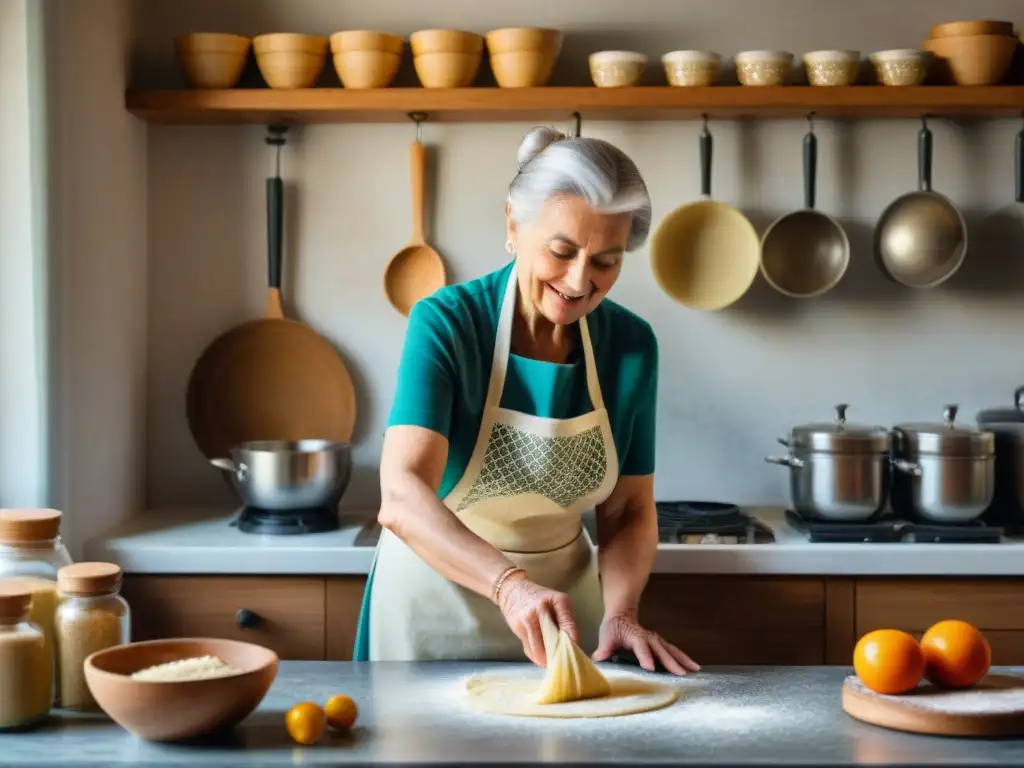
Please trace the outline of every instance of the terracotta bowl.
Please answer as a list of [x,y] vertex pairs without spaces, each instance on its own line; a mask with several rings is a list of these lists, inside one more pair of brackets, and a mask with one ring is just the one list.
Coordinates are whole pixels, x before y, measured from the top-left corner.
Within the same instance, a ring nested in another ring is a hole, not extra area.
[[[275,679],[279,666],[278,656],[272,651],[254,644],[222,639],[196,638],[147,641],[117,646],[94,653],[86,659],[84,669],[87,685],[99,705],[108,716],[126,730],[139,738],[154,741],[174,741],[205,735],[236,726],[257,708]],[[132,680],[131,673],[157,664],[206,655],[216,656],[241,669],[240,674],[205,680],[162,682]]]
[[970,35],[966,36],[951,36],[926,40],[921,46],[947,66],[955,85],[991,85],[1001,83],[1008,71],[1018,42],[1014,37],[999,35]]
[[178,37],[174,42],[174,49],[187,79],[194,88],[215,89],[232,88],[238,83],[247,61],[251,43],[250,38],[226,33],[194,33]]

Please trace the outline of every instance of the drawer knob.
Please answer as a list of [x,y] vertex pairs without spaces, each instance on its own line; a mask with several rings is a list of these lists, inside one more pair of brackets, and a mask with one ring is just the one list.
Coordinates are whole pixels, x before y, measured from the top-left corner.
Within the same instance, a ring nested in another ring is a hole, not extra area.
[[238,628],[243,630],[254,629],[260,624],[260,617],[249,609],[243,608],[236,612],[236,620]]

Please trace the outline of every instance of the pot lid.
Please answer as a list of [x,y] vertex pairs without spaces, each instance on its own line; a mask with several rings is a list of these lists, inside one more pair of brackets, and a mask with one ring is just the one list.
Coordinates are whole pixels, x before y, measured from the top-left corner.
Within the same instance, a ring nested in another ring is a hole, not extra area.
[[954,424],[958,409],[958,405],[947,405],[944,409],[942,423],[910,423],[898,425],[894,428],[895,437],[900,449],[919,454],[938,454],[946,456],[981,456],[993,454],[994,448],[994,436],[992,432]]
[[986,423],[1017,423],[1024,422],[1024,385],[1015,391],[1013,399],[1014,403],[1014,407],[1003,407],[983,410],[977,415],[976,419],[979,424]]
[[847,404],[839,404],[835,406],[836,416],[833,422],[812,423],[796,427],[792,430],[789,443],[789,447],[843,453],[889,452],[889,432],[885,427],[874,425],[853,424],[846,421]]

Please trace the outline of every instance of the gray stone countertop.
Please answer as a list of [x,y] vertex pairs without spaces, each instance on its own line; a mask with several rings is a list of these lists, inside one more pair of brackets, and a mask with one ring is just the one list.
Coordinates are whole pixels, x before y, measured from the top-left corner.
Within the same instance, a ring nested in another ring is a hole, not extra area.
[[[0,734],[0,766],[173,766],[262,767],[307,765],[486,764],[724,765],[785,764],[843,765],[865,763],[889,765],[1024,763],[1024,740],[974,740],[906,734],[863,724],[847,716],[840,708],[841,683],[851,670],[841,667],[756,667],[707,669],[686,678],[658,677],[679,686],[681,696],[673,706],[652,713],[598,720],[549,720],[488,715],[468,709],[461,697],[463,678],[500,665],[464,663],[403,664],[399,663],[283,662],[277,679],[258,711],[230,733],[188,744],[156,744],[138,740],[101,716],[68,716],[56,711],[49,722],[30,732]],[[315,746],[301,747],[291,741],[284,727],[284,713],[299,700],[323,701],[336,692],[352,696],[361,708],[358,722],[350,736],[326,736]],[[540,674],[542,670],[525,665],[525,674]],[[999,670],[1024,675],[1024,669]]]

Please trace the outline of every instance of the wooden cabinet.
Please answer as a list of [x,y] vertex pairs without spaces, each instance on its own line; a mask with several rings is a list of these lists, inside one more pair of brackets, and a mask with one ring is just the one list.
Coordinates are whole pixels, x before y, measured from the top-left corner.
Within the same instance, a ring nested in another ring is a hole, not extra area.
[[[995,664],[1024,665],[1024,579],[964,578],[876,578],[872,577],[668,575],[653,574],[640,606],[643,623],[686,651],[700,664],[850,665],[856,639],[873,628],[899,628],[919,636],[932,622],[951,617],[966,619],[982,629],[992,645]],[[134,639],[192,636],[210,636],[249,640],[270,647],[284,659],[350,660],[365,583],[365,577],[217,576],[163,576],[127,575],[123,592],[132,607]]]
[[641,622],[682,649],[700,664],[824,664],[823,649],[825,604],[824,582],[820,577],[805,578],[767,577],[755,579],[744,576],[704,576],[653,574],[641,602]]
[[323,659],[325,655],[325,584],[324,579],[268,576],[249,577],[145,576],[128,576],[121,591],[132,608],[132,631],[134,639],[141,640],[168,637],[213,637],[250,641],[271,648],[283,659]]
[[918,637],[931,625],[943,619],[956,618],[970,622],[982,630],[992,647],[993,664],[1024,665],[1024,579],[906,578],[902,579],[862,578],[857,581],[855,611],[857,636],[877,628],[900,628]]

